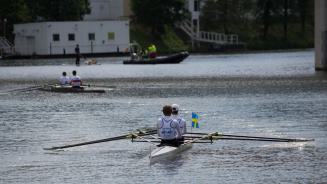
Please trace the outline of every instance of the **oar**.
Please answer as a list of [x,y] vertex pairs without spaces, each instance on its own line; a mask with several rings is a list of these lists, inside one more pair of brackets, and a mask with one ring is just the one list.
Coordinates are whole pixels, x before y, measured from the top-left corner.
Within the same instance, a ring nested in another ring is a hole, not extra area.
[[82,86],[93,87],[107,88],[116,88],[116,86],[100,85],[94,85],[90,84],[86,84]]
[[15,89],[7,91],[6,92],[6,93],[19,92],[24,92],[33,90],[41,88],[43,86],[30,86],[32,87],[27,87],[23,88]]
[[[219,137],[218,135],[217,139],[228,140],[236,140],[253,141],[261,141],[278,142],[306,142],[313,141],[313,139],[271,139],[267,138],[269,139],[257,138],[244,138],[228,137]],[[215,137],[212,138],[215,139]]]
[[[161,138],[151,135],[148,135],[153,139],[161,139]],[[136,130],[139,131],[139,132],[144,134],[147,133],[143,130],[138,130],[140,129]],[[152,130],[155,131],[157,130]]]
[[[49,148],[44,148],[44,150],[52,150],[68,148],[73,147],[81,146],[86,145],[99,143],[112,141],[124,139],[132,138],[133,134],[134,134],[136,133],[134,133],[129,133],[114,137],[113,137],[102,139],[91,141],[84,142],[80,143],[65,145],[61,146],[57,146]],[[154,130],[148,130],[146,134],[147,135],[154,134],[157,132]],[[137,132],[136,135],[141,134]],[[142,132],[141,135],[144,135]]]
[[[131,138],[138,138],[151,144],[154,146],[157,146],[155,143],[150,140],[146,139],[141,136],[136,134],[132,134],[133,137]],[[132,140],[133,142],[133,139]]]
[[217,136],[218,134],[218,132],[214,132],[212,133],[211,133],[204,135],[200,137],[195,137],[195,139],[189,140],[184,141],[184,143],[190,143],[197,142],[201,140],[209,139],[210,137],[210,140],[213,136]]
[[[211,138],[216,140],[220,139],[227,140],[241,140],[258,141],[266,141],[283,142],[303,142],[314,141],[314,139],[299,139],[281,138],[263,137],[249,136],[231,135],[220,134],[216,135],[211,137]],[[191,138],[199,138],[199,136],[187,136],[187,135],[184,137]],[[194,133],[198,135],[202,135],[205,133]]]

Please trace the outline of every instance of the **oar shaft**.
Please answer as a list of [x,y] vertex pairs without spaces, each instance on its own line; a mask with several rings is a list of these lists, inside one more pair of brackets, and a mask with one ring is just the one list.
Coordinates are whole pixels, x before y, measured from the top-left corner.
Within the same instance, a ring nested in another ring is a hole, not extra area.
[[80,146],[92,144],[105,142],[117,140],[123,139],[128,138],[126,137],[130,134],[125,134],[125,135],[109,138],[97,140],[91,141],[80,143],[73,144],[61,146],[59,146],[48,148],[44,148],[45,150],[49,150],[62,149],[67,148]]
[[138,138],[151,144],[155,146],[157,145],[155,144],[150,140],[143,138],[143,137],[136,134],[131,134],[134,136],[136,137],[134,138]]
[[41,88],[43,86],[33,86],[29,87],[17,89],[13,89],[13,90],[6,91],[7,93],[14,92],[24,92],[33,90]]
[[[217,136],[213,136],[209,138],[212,138],[214,140],[236,140],[253,141],[261,141],[278,142],[303,142],[314,141],[311,139],[280,139],[262,138],[258,138],[240,137],[231,137]],[[185,136],[185,138],[195,138],[193,139],[202,138],[199,136]]]
[[145,131],[140,133],[132,133],[124,134],[119,136],[108,138],[102,139],[91,141],[84,142],[80,143],[66,145],[53,147],[49,148],[43,148],[46,150],[52,150],[68,148],[73,147],[81,146],[86,145],[99,143],[118,140],[124,139],[131,138],[131,135],[139,135],[137,136],[144,135],[151,135],[156,133],[156,131],[152,129],[152,130]]
[[107,88],[116,88],[116,86],[100,85],[94,85],[90,84],[86,84],[82,86],[90,87],[94,87]]
[[[224,134],[219,134],[219,136],[224,137],[241,138],[258,139],[262,139],[277,140],[275,141],[280,140],[278,141],[282,140],[284,142],[301,142],[312,141],[315,139],[300,139],[284,138],[267,137],[255,136],[248,136],[240,135]],[[206,135],[206,133],[188,133],[186,134],[202,135]]]

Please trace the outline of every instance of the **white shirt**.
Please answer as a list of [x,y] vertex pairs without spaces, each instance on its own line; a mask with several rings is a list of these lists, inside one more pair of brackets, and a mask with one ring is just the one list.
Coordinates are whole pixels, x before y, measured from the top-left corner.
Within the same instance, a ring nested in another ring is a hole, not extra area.
[[70,78],[67,76],[61,76],[59,80],[60,85],[69,85],[70,83]]
[[82,84],[82,82],[80,77],[76,75],[77,76],[72,76],[70,79],[70,84],[74,87],[83,85]]
[[172,115],[172,119],[176,120],[178,122],[182,136],[184,133],[185,135],[187,131],[186,127],[186,123],[185,119],[182,118],[178,115]]
[[177,138],[181,136],[180,129],[177,121],[173,119],[169,116],[165,116],[158,119],[157,127],[158,135],[163,140],[172,140]]

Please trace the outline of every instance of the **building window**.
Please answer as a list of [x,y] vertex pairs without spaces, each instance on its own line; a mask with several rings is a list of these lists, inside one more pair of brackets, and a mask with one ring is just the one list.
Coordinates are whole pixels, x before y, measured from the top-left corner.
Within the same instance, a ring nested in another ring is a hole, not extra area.
[[75,34],[71,33],[69,33],[68,36],[68,40],[71,41],[75,41]]
[[53,34],[53,41],[60,41],[60,35],[58,34]]
[[115,33],[113,32],[108,32],[108,40],[115,40]]
[[95,33],[89,33],[88,36],[89,41],[94,41],[95,39]]

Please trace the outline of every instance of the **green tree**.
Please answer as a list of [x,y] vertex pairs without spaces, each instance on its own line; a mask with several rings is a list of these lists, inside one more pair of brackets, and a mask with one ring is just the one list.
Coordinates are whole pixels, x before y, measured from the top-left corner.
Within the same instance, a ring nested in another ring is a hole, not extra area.
[[138,23],[146,26],[151,28],[151,32],[155,34],[159,34],[164,32],[164,26],[167,25],[169,26],[175,23],[184,19],[186,14],[185,5],[185,0],[131,0],[132,9],[134,16],[134,20]]
[[294,12],[298,13],[301,25],[301,32],[303,36],[306,32],[307,27],[305,27],[309,24],[313,25],[314,19],[314,11],[310,11],[314,9],[314,1],[308,0],[297,0],[297,1]]
[[13,29],[13,25],[19,23],[41,21],[68,21],[81,20],[85,14],[90,12],[89,4],[89,0],[0,0],[0,27],[1,33],[6,32],[6,37],[13,41],[13,35],[11,34]]
[[16,1],[8,0],[0,0],[0,27],[1,33],[0,35],[10,39],[11,40],[13,39],[12,32],[13,28],[13,24],[18,23],[31,21],[32,19],[29,13],[29,10],[24,1],[25,0],[14,0]]
[[262,34],[263,41],[264,40],[266,40],[268,36],[270,27],[271,27],[272,23],[273,16],[274,14],[274,10],[276,10],[274,0],[259,0],[257,1],[256,16],[256,20],[257,20],[259,24],[263,25]]

